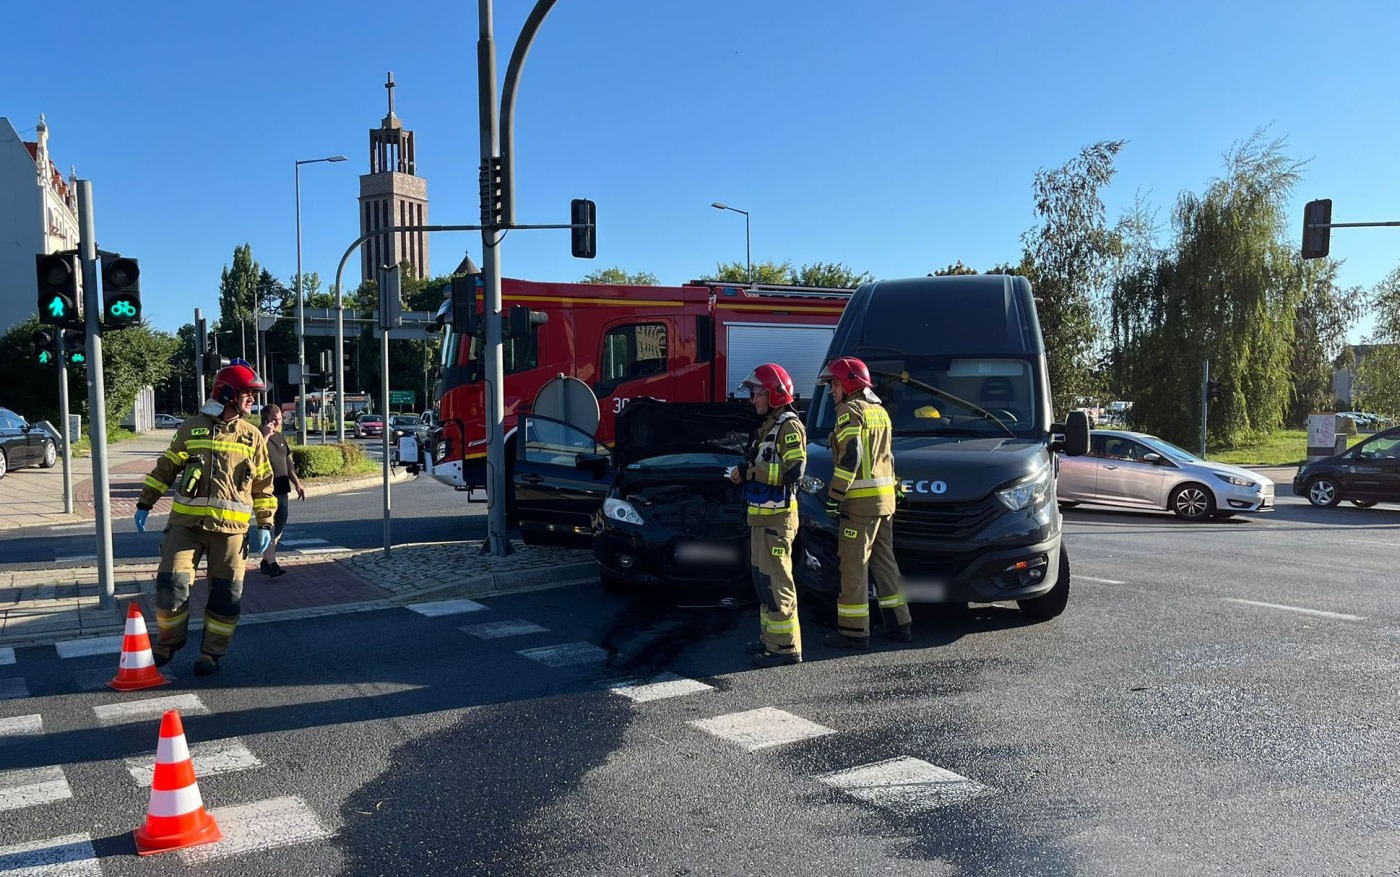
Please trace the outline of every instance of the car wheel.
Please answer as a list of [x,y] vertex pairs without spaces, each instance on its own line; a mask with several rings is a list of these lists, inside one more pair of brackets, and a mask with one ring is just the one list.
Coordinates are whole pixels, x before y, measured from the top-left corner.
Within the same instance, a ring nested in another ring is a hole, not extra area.
[[4,451],[0,449],[0,478],[3,478],[8,470],[7,459]]
[[1340,500],[1339,491],[1336,483],[1330,477],[1317,477],[1308,484],[1307,497],[1310,503],[1315,507],[1328,508],[1336,506]]
[[1070,567],[1067,548],[1061,545],[1058,575],[1055,586],[1048,592],[1041,596],[1017,601],[1017,605],[1023,613],[1039,620],[1050,620],[1062,614],[1066,607],[1070,589]]
[[1352,504],[1361,508],[1369,508],[1376,505],[1378,501],[1368,500],[1351,500]]
[[1213,512],[1213,517],[1217,519],[1229,519],[1236,516],[1236,512],[1222,511]]
[[1213,496],[1208,488],[1196,483],[1187,483],[1177,487],[1171,494],[1169,506],[1176,515],[1184,520],[1199,521],[1210,517],[1215,511],[1215,504]]
[[52,441],[45,441],[44,450],[41,465],[42,468],[53,468],[56,464],[57,460],[56,447]]

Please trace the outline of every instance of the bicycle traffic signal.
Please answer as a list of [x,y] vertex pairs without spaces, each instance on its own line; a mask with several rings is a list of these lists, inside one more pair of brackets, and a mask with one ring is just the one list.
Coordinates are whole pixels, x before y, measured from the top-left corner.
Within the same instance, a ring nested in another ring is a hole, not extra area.
[[64,330],[63,335],[65,362],[70,366],[81,366],[86,364],[86,333],[82,330]]
[[103,255],[102,261],[103,312],[102,321],[105,328],[114,330],[125,328],[139,323],[141,316],[140,286],[139,282],[140,272],[137,260],[130,258]]
[[31,334],[35,347],[35,361],[41,365],[48,365],[55,364],[58,358],[56,334],[52,331],[40,329]]
[[77,265],[74,256],[66,254],[36,254],[37,289],[38,293],[37,303],[40,322],[52,325],[73,324],[79,320],[79,301]]

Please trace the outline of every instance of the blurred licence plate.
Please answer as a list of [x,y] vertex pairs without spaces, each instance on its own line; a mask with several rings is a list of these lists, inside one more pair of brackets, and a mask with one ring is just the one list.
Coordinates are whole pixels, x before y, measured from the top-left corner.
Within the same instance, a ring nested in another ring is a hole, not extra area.
[[733,563],[738,561],[739,557],[738,549],[734,545],[709,543],[681,543],[676,546],[675,552],[677,561],[700,563]]

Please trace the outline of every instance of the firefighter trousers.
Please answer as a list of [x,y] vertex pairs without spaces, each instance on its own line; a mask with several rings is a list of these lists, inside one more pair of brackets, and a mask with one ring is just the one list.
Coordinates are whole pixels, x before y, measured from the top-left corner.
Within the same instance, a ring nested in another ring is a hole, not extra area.
[[158,645],[173,650],[181,648],[186,642],[189,619],[189,597],[195,581],[196,568],[201,556],[208,560],[209,594],[204,615],[205,622],[200,652],[219,658],[226,653],[239,618],[244,576],[246,533],[224,534],[183,526],[172,526],[165,531],[156,579],[156,615],[158,627]]
[[790,514],[773,515],[771,520],[750,526],[752,574],[760,606],[760,639],[769,653],[784,655],[800,655],[802,651],[801,634],[797,611],[797,593],[792,571],[793,542],[797,531],[797,517],[794,509]]
[[870,630],[868,583],[873,579],[885,626],[890,629],[911,623],[911,616],[900,583],[900,573],[893,551],[893,515],[870,517],[844,514],[838,521],[839,535],[838,545],[841,585],[837,606],[838,630],[842,635],[857,638],[869,638]]

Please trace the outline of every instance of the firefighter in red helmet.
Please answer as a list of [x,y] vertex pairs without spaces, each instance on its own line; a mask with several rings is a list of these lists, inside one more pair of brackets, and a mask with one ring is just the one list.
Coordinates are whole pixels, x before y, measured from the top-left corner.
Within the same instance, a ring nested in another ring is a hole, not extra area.
[[841,588],[837,604],[837,632],[827,635],[826,644],[842,648],[869,649],[870,631],[868,584],[872,578],[884,620],[883,635],[903,643],[913,639],[910,612],[900,586],[900,574],[893,550],[893,521],[897,490],[892,451],[892,425],[874,390],[867,364],[853,356],[832,360],[818,381],[828,385],[836,408],[836,419],[830,442],[834,470],[828,490],[827,512],[837,522]]
[[802,643],[797,611],[797,593],[792,571],[792,548],[798,525],[796,490],[806,468],[806,439],[804,426],[793,408],[794,390],[791,378],[783,367],[770,362],[756,367],[742,383],[757,413],[766,417],[751,443],[745,466],[730,469],[730,480],[743,485],[750,533],[752,575],[760,604],[760,638],[746,647],[757,666],[768,667],[802,662]]
[[248,363],[236,360],[215,375],[212,396],[197,414],[181,423],[167,450],[146,478],[134,518],[138,531],[144,532],[150,510],[172,485],[176,488],[161,547],[161,558],[156,575],[158,638],[152,649],[155,664],[163,667],[186,642],[189,617],[189,600],[200,556],[207,557],[210,592],[205,611],[201,648],[193,670],[200,675],[214,673],[226,652],[239,618],[245,561],[249,549],[260,555],[269,545],[277,500],[273,493],[273,473],[262,431],[244,418],[250,414],[257,394],[266,387]]

